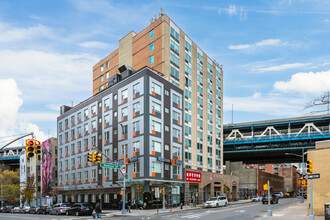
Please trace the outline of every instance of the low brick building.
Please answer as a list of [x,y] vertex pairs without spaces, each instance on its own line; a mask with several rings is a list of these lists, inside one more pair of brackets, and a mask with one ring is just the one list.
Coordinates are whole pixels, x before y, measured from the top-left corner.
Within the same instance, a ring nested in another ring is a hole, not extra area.
[[280,168],[279,171],[279,176],[282,176],[284,179],[284,193],[298,194],[299,192],[299,187],[297,183],[300,176],[301,175],[297,172],[297,168],[296,166],[292,166],[290,167]]

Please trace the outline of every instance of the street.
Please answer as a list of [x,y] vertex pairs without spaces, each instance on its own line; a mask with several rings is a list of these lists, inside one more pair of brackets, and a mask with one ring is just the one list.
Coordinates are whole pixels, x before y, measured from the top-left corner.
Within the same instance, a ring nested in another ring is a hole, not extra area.
[[[146,210],[146,215],[138,215],[116,216],[103,216],[102,219],[123,219],[158,220],[163,219],[163,220],[186,219],[209,219],[244,220],[249,220],[265,216],[267,213],[268,206],[264,205],[260,202],[253,203],[248,203],[226,206],[228,207],[211,208],[194,210],[190,210],[172,213],[165,213],[155,214],[154,210]],[[84,219],[94,219],[90,216],[78,216],[80,217],[72,216],[36,215],[1,213],[0,215],[0,219],[23,219],[27,220],[46,219],[63,219],[67,220]],[[298,199],[289,198],[291,199],[280,199],[278,204],[270,205],[273,212],[286,208],[291,205],[299,203],[301,201]]]

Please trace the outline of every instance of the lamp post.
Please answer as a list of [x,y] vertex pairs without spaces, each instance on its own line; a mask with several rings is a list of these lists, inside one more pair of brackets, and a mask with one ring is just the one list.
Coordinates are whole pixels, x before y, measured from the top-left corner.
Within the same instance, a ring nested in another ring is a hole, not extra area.
[[[125,198],[126,184],[126,172],[122,172],[123,176],[123,201],[122,214],[126,214],[125,202]],[[124,145],[124,147],[124,166],[125,164],[126,149]],[[123,132],[123,124],[120,124],[122,129]],[[124,171],[127,171],[127,167],[126,170]]]
[[[297,156],[302,158],[302,164],[304,164],[304,155],[308,154],[307,153],[306,151],[305,153],[303,148],[302,150],[302,155],[291,153],[285,153],[285,155],[292,155]],[[304,203],[303,191],[303,187],[301,183],[301,203]],[[304,174],[304,169],[302,166],[302,177]]]

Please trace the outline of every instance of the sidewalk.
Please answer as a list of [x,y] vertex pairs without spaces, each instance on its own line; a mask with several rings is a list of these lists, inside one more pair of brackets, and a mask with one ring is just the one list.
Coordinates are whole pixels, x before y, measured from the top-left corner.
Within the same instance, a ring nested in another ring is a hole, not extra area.
[[[146,216],[150,216],[159,214],[164,213],[170,213],[194,210],[198,209],[202,209],[204,208],[204,204],[199,204],[195,207],[191,207],[190,205],[184,205],[182,210],[180,207],[171,208],[167,208],[165,212],[162,211],[162,207],[159,207],[158,212],[157,214],[157,209],[146,209],[142,210],[138,209],[134,210],[131,210],[131,213],[127,212],[126,216],[142,216],[140,215]],[[115,216],[113,217],[124,216],[121,212],[121,210],[103,210],[102,212],[104,216],[110,217]],[[229,201],[228,206],[231,205],[233,205],[245,203],[249,203],[252,201],[250,200],[238,200],[240,201],[230,202]]]
[[[272,216],[267,217],[267,213],[266,213],[261,217],[255,218],[258,220],[266,220],[270,219],[279,220],[306,220],[308,219],[307,212],[307,204],[306,202],[304,203],[297,203],[293,205],[281,210],[277,210],[273,211]],[[324,220],[324,217],[322,216],[314,216],[314,219],[317,220]]]

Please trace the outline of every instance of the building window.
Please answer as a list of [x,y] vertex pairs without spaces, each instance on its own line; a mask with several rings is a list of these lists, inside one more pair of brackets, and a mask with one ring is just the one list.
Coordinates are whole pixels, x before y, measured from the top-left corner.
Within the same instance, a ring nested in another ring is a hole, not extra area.
[[140,152],[140,142],[138,141],[134,142],[133,143],[133,151],[136,152]]
[[165,113],[169,113],[169,108],[165,107]]
[[106,77],[108,80],[109,76],[109,72],[106,72]]
[[128,98],[128,93],[126,88],[125,90],[124,90],[121,92],[122,100]]
[[140,173],[140,162],[135,162],[137,163],[133,163],[133,172],[136,173]]
[[149,59],[149,64],[153,64],[154,62],[154,56],[150,56]]
[[140,131],[139,126],[139,121],[135,122],[133,124],[133,132],[139,132]]
[[175,111],[173,111],[173,118],[178,121],[180,121],[180,113],[179,113]]
[[128,112],[128,107],[124,107],[126,108],[122,108],[122,113],[121,117],[123,117],[127,116]]
[[173,95],[173,102],[176,104],[180,105],[180,97],[174,94]]
[[105,143],[109,143],[110,136],[109,131],[105,132],[104,133],[104,140],[107,142]]
[[159,95],[161,95],[161,86],[160,86],[157,84],[153,82],[152,83],[152,91]]
[[122,135],[127,135],[128,130],[128,126],[127,125],[123,125],[125,126],[122,126]]
[[161,143],[156,141],[152,141],[152,151],[161,152]]
[[107,108],[109,107],[110,103],[109,98],[108,98],[104,100],[104,107]]
[[172,61],[175,65],[179,66],[179,58],[172,53],[170,55],[170,61]]
[[126,158],[128,155],[128,144],[124,144],[126,145],[122,145],[121,151],[122,149],[122,155],[125,155]]
[[138,83],[134,85],[133,86],[133,94],[136,94],[140,92],[139,87],[139,83]]
[[154,30],[151,30],[149,33],[149,37],[150,39],[154,37]]
[[168,96],[169,96],[169,91],[167,90],[165,90],[165,95]]
[[85,109],[84,112],[84,117],[86,117],[87,118],[89,114],[88,113],[88,109]]
[[106,64],[106,68],[109,68],[109,61],[107,61]]
[[102,74],[101,78],[101,82],[105,81],[104,80],[104,76]]
[[80,123],[81,119],[81,113],[80,111],[77,115],[77,119]]
[[152,162],[152,172],[159,173],[161,173],[161,163],[157,162]]
[[140,102],[137,102],[133,104],[133,112],[138,112],[140,109]]
[[170,46],[173,50],[179,54],[179,45],[178,45],[171,40],[170,41]]
[[178,42],[179,40],[179,33],[177,32],[171,27],[170,29],[170,33]]
[[180,156],[180,148],[178,147],[173,146],[172,149],[172,154],[173,158],[175,155],[176,157]]
[[152,130],[156,131],[157,132],[161,132],[161,124],[155,121],[152,121]]
[[161,113],[161,105],[155,102],[152,102],[152,111],[154,111],[160,113]]
[[180,138],[180,130],[173,128],[173,137],[178,138]]
[[180,171],[179,166],[174,165],[173,167],[172,165],[173,170],[172,168],[173,171],[173,175],[180,175]]
[[107,115],[105,115],[104,118],[104,123],[108,125],[110,122],[110,118],[109,114]]
[[90,195],[86,194],[84,196],[84,202],[87,203],[88,201],[88,196]]
[[100,71],[102,72],[104,70],[104,66],[102,65],[101,64]]
[[151,43],[149,47],[149,50],[150,52],[154,50],[154,43]]
[[92,116],[96,115],[96,105],[93,105],[91,108],[91,113],[94,115]]

